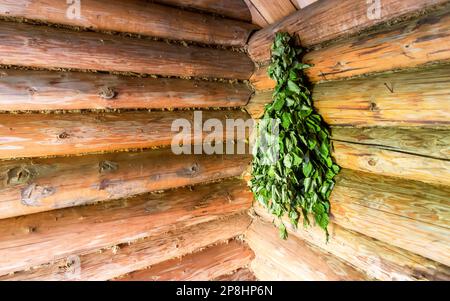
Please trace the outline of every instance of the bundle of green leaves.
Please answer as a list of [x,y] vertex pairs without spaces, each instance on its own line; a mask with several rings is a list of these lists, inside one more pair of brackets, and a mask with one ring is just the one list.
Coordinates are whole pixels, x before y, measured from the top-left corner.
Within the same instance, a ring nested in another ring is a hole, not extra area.
[[313,217],[317,225],[324,229],[328,238],[327,228],[329,221],[330,207],[329,198],[334,185],[333,179],[340,169],[332,160],[331,151],[330,132],[320,115],[315,112],[312,104],[311,93],[305,85],[305,76],[303,71],[309,66],[300,61],[302,49],[296,46],[293,38],[288,33],[278,33],[272,46],[272,58],[268,73],[277,83],[273,96],[273,102],[265,106],[265,113],[258,125],[258,132],[271,132],[273,128],[273,120],[278,121],[280,125],[278,130],[277,147],[278,156],[274,156],[273,152],[261,150],[262,136],[257,136],[253,151],[252,178],[249,183],[257,201],[263,205],[274,215],[280,219],[279,228],[282,239],[288,238],[286,228],[281,219],[286,214],[295,228],[302,217],[305,226],[310,224],[309,217]]

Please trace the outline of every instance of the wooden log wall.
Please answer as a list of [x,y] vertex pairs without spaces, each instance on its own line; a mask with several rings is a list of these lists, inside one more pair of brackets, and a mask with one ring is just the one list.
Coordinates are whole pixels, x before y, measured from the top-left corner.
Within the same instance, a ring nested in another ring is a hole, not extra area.
[[[257,32],[251,37],[248,48],[251,57],[259,67],[250,79],[256,92],[246,108],[255,120],[263,115],[265,104],[271,102],[274,84],[267,74],[267,64],[270,58],[270,46],[277,31],[285,31],[296,35],[307,51],[303,59],[313,66],[305,72],[312,84],[314,106],[331,127],[335,160],[343,169],[337,178],[336,186],[331,196],[331,208],[330,243],[325,243],[325,233],[316,227],[294,229],[287,218],[283,220],[291,235],[286,245],[276,237],[276,228],[271,242],[261,242],[271,226],[267,225],[267,231],[259,230],[261,239],[255,237],[255,230],[250,230],[247,239],[257,255],[251,266],[257,278],[267,280],[318,279],[310,263],[319,264],[317,259],[295,266],[294,261],[275,257],[280,253],[298,259],[293,250],[309,245],[319,251],[317,258],[326,254],[362,272],[368,279],[391,280],[450,280],[450,274],[450,230],[450,160],[450,130],[449,126],[450,114],[450,1],[381,1],[381,18],[368,18],[366,1],[341,1],[327,0],[314,3]],[[259,205],[254,205],[256,223],[278,222]],[[327,267],[320,267],[319,270],[325,273]]]
[[205,281],[227,275],[232,272],[248,265],[254,257],[253,251],[248,247],[242,243],[237,241],[233,241],[224,243],[207,248],[199,252],[177,259],[173,259],[150,267],[146,269],[134,272],[119,279],[121,281],[168,281],[172,280],[181,281]]
[[[256,66],[243,49],[257,26],[250,23],[250,12],[243,1],[155,1],[137,0],[127,1],[85,0],[79,8],[65,1],[0,1],[0,232],[1,240],[0,280],[109,280],[152,267],[172,265],[181,269],[179,274],[164,274],[162,268],[157,273],[160,277],[210,280],[245,271],[254,253],[245,245],[237,242],[251,222],[247,212],[251,205],[252,196],[241,177],[250,162],[249,155],[175,155],[170,148],[174,135],[171,126],[175,120],[184,119],[193,123],[194,109],[201,109],[203,120],[212,118],[224,122],[223,134],[215,137],[218,144],[233,143],[239,133],[245,139],[249,133],[225,127],[225,119],[250,119],[244,108],[254,91],[247,83]],[[202,138],[195,133],[178,138],[198,144]],[[188,266],[192,276],[181,273]],[[186,260],[176,263],[173,258],[182,257]],[[192,261],[189,256],[201,259]]]

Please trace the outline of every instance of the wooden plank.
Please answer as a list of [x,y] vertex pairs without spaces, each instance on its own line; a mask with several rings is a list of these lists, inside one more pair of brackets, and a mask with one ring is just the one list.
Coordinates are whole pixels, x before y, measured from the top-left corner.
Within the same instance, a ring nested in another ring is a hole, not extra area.
[[346,127],[334,127],[332,130],[332,139],[336,141],[353,143],[399,152],[436,159],[450,160],[450,129],[432,129],[424,128],[420,129],[414,128],[362,128],[362,129]]
[[347,229],[358,232],[449,266],[450,262],[448,255],[450,250],[450,209],[448,202],[449,188],[429,185],[417,182],[348,171],[344,171],[339,175],[331,197],[332,216],[335,223]]
[[[172,140],[181,130],[173,131],[171,126],[175,120],[182,119],[189,121],[193,129],[194,117],[195,113],[191,111],[167,112],[154,112],[93,113],[79,114],[24,114],[20,115],[6,114],[0,119],[0,158],[29,157],[80,154],[92,152],[114,151],[138,148],[146,148],[171,145]],[[202,114],[203,120],[214,118],[223,122],[223,132],[215,134],[218,141],[229,139],[234,140],[233,136],[235,132],[235,128],[227,128],[225,122],[226,118],[248,120],[248,115],[240,110],[223,112],[219,111],[207,111]],[[196,133],[192,131],[186,137],[187,141],[201,141],[200,133]],[[238,128],[237,131],[245,136],[245,129]],[[201,134],[205,138],[207,131]]]
[[313,66],[306,70],[306,74],[312,82],[327,81],[398,69],[417,67],[432,63],[443,62],[448,62],[450,58],[450,4],[439,11],[408,22],[402,23],[376,33],[358,37],[334,44],[322,49],[316,50],[306,54],[303,59],[305,63]]
[[302,8],[301,9],[305,8],[305,7],[310,5],[319,0],[293,0],[292,2],[296,7],[298,9]]
[[45,26],[37,26],[8,22],[0,22],[0,64],[45,68],[64,68],[152,74],[167,76],[184,76],[211,77],[237,79],[249,79],[254,68],[253,62],[243,53],[226,50],[177,45],[146,39],[129,38],[91,32],[78,32],[53,28]]
[[368,280],[367,276],[332,255],[326,253],[296,237],[292,236],[287,240],[283,240],[279,238],[277,229],[270,224],[259,219],[255,219],[246,234],[246,239],[249,245],[254,251],[257,257],[273,265],[270,266],[266,264],[263,268],[270,269],[272,273],[259,273],[259,269],[252,263],[251,267],[258,279],[263,281],[286,280],[295,281],[304,280],[330,281],[335,280]]
[[172,259],[161,263],[143,270],[133,272],[116,280],[125,281],[207,281],[228,273],[245,266],[250,263],[254,256],[253,251],[241,242],[234,240],[233,241],[216,245],[186,256],[181,258]]
[[251,270],[247,268],[241,268],[236,271],[230,274],[220,276],[214,279],[214,281],[257,281],[257,280],[255,276]]
[[169,150],[153,150],[143,152],[117,153],[61,158],[14,160],[0,162],[0,218],[5,218],[109,200],[129,197],[138,194],[195,184],[230,177],[239,176],[245,171],[251,158],[246,155],[216,155],[212,156],[202,155],[175,155]]
[[[303,227],[294,228],[290,223],[289,218],[283,218],[283,222],[288,229],[290,234],[318,247],[323,250],[332,254],[356,267],[360,270],[365,271],[369,277],[380,280],[389,281],[395,281],[406,280],[410,281],[419,280],[450,280],[450,267],[436,262],[389,244],[344,228],[332,222],[330,224],[328,228],[330,235],[330,240],[326,242],[325,235],[322,229],[316,226],[307,228]],[[254,208],[258,216],[265,220],[265,221],[279,223],[267,210],[260,205],[256,205]]]
[[418,127],[445,126],[450,125],[450,73],[450,65],[419,70],[415,70],[374,76],[368,78],[324,83],[314,86],[313,95],[314,104],[327,123],[332,125],[365,126],[414,126]]
[[191,8],[196,9],[207,12],[213,13],[231,18],[245,21],[250,22],[252,19],[248,8],[243,0],[153,0],[156,2],[168,5],[178,6],[184,8]]
[[252,23],[257,25],[263,28],[270,24],[267,21],[258,10],[251,1],[252,0],[244,0],[244,1],[249,9],[251,14]]
[[[176,257],[191,253],[205,246],[223,241],[242,234],[251,222],[247,214],[240,214],[221,219],[198,224],[185,228],[175,227],[169,232],[139,240],[129,244],[125,244],[79,256],[71,256],[55,262],[12,274],[0,276],[0,280],[53,280],[57,281],[64,280],[108,280],[136,270],[142,269]],[[78,264],[73,266],[67,265],[71,260]]]
[[380,1],[380,14],[371,13],[376,4],[363,0],[327,0],[314,3],[292,14],[278,22],[255,33],[251,38],[249,42],[249,54],[254,61],[259,62],[266,62],[270,60],[270,48],[275,36],[276,32],[288,32],[298,36],[303,46],[308,47],[344,36],[355,34],[361,31],[379,24],[396,19],[403,18],[424,10],[428,10],[442,4],[448,3],[448,0],[386,0]]
[[372,146],[343,142],[337,141],[333,141],[334,151],[334,157],[336,161],[341,167],[375,174],[385,176],[389,176],[412,180],[420,181],[432,184],[445,185],[450,185],[450,161],[448,160],[433,158],[384,149],[377,146]]
[[290,0],[275,0],[277,1],[269,0],[250,0],[251,2],[261,14],[268,23],[271,24],[278,21],[282,19],[286,16],[296,11],[295,7]]
[[84,1],[77,12],[74,4],[68,4],[64,1],[52,0],[41,0],[35,1],[19,0],[17,1],[1,1],[0,6],[0,16],[7,17],[23,18],[51,23],[61,24],[98,30],[131,33],[175,40],[184,40],[210,44],[216,44],[239,47],[244,46],[253,30],[257,28],[248,23],[187,11],[152,3],[142,0],[115,1],[101,0],[90,0]]
[[0,71],[0,111],[43,110],[69,110],[92,109],[159,109],[182,108],[237,107],[246,105],[253,91],[246,85],[238,83],[225,83],[195,80],[190,80],[159,78],[145,78],[93,73],[32,71],[6,69]]
[[145,195],[89,206],[83,206],[0,220],[0,275],[25,269],[76,254],[86,254],[102,248],[110,247],[143,238],[163,234],[172,229],[185,227],[214,220],[223,216],[238,213],[250,208],[252,201],[252,195],[246,188],[246,184],[240,180],[234,179],[215,184],[203,185],[192,188],[185,188],[166,192],[161,194]]

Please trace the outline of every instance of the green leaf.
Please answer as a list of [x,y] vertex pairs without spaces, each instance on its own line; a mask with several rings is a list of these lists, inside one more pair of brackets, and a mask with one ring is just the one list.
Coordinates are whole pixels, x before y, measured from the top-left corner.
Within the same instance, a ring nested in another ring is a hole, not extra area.
[[[277,33],[272,48],[272,57],[268,72],[269,76],[277,82],[272,97],[274,103],[266,105],[262,121],[278,120],[280,126],[278,138],[268,144],[278,147],[278,156],[273,152],[259,148],[264,145],[264,136],[258,136],[254,145],[252,169],[252,177],[249,183],[251,189],[257,201],[267,208],[270,213],[279,218],[287,216],[293,226],[297,226],[300,214],[302,214],[305,227],[310,224],[308,215],[312,215],[316,224],[324,230],[328,237],[327,226],[329,222],[330,205],[329,198],[334,186],[334,177],[340,170],[339,166],[333,163],[330,133],[321,116],[315,112],[312,102],[311,93],[305,85],[308,81],[304,74],[304,70],[310,66],[299,61],[299,55],[303,50],[295,45],[295,41],[288,33]],[[286,239],[287,235],[286,226],[280,221],[279,228],[281,238]]]
[[313,169],[313,166],[311,162],[309,161],[307,162],[303,162],[303,168],[302,170],[305,177],[309,177],[310,176]]
[[288,236],[288,235],[285,225],[281,222],[280,221],[279,228],[279,235],[281,239],[286,240]]
[[288,83],[288,89],[292,92],[299,94],[300,94],[301,90],[299,86],[295,83],[293,81],[289,80]]

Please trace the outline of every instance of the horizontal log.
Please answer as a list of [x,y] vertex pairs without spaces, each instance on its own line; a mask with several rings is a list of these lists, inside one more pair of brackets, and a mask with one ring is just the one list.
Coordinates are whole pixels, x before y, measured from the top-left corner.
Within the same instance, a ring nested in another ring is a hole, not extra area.
[[221,183],[197,186],[191,189],[184,188],[159,194],[137,196],[130,199],[125,199],[89,206],[74,207],[13,218],[0,220],[0,275],[22,270],[72,255],[85,254],[98,249],[114,246],[138,239],[165,233],[170,230],[190,226],[204,222],[208,222],[223,216],[241,212],[250,208],[252,200],[252,195],[246,188],[245,182],[239,180],[228,180]]
[[[450,130],[445,129],[415,128],[366,128],[332,127],[332,139],[336,141],[345,142],[369,146],[387,150],[425,157],[433,159],[450,160]],[[426,158],[421,159],[426,161]]]
[[447,0],[405,0],[401,1],[393,0],[384,0],[380,2],[380,6],[379,15],[372,9],[376,8],[376,4],[362,0],[327,0],[314,3],[259,31],[252,36],[249,42],[249,53],[252,59],[257,62],[266,62],[270,60],[270,48],[277,32],[287,32],[298,37],[304,47],[308,47],[344,36],[355,34],[363,30],[384,22],[404,17],[438,5],[447,3]]
[[[278,230],[270,224],[259,219],[255,219],[246,234],[246,240],[255,253],[256,259],[251,266],[257,278],[263,281],[277,281],[281,280],[300,281],[312,280],[321,281],[354,280],[367,280],[367,276],[332,255],[324,252],[300,239],[291,236],[288,240],[279,239]],[[270,271],[270,273],[261,273],[260,269]],[[262,266],[257,264],[262,261]]]
[[[197,144],[210,132],[197,133],[193,131],[195,113],[191,111],[179,111],[175,112],[134,112],[112,113],[60,114],[4,114],[0,120],[0,158],[36,157],[41,156],[67,155],[80,154],[94,152],[123,150],[133,148],[146,148],[170,145],[177,134],[181,141],[181,129],[172,130],[172,126],[176,120],[183,119],[189,121],[191,126],[191,131],[182,137]],[[237,111],[207,111],[202,114],[203,120],[212,119],[219,119],[223,125],[223,132],[215,131],[211,134],[217,140],[235,140],[238,134],[245,136],[246,129],[226,127],[226,118],[248,120],[248,115],[238,109]]]
[[[440,63],[448,63],[450,59],[450,3],[440,10],[410,21],[401,23],[373,33],[335,42],[321,49],[311,51],[303,57],[303,62],[313,66],[304,71],[312,83],[336,80],[390,71],[392,70],[419,67]],[[273,89],[276,83],[267,76],[267,66],[261,66],[252,76],[250,80],[256,90],[264,90]],[[389,90],[396,89],[388,85],[385,89]],[[315,3],[311,7],[319,4]]]
[[210,77],[249,80],[254,68],[253,62],[243,53],[225,50],[168,44],[163,42],[146,39],[129,38],[112,35],[90,32],[78,32],[42,26],[37,26],[8,22],[0,22],[0,64],[45,68],[63,68],[97,70],[115,72],[130,72],[146,74],[154,74],[166,76],[184,76]]
[[327,123],[332,125],[367,126],[450,126],[450,103],[448,95],[450,94],[450,65],[435,67],[420,71],[415,70],[369,77],[368,78],[334,82],[327,82],[315,86],[313,90],[314,104]]
[[88,0],[83,2],[78,12],[75,5],[70,5],[63,1],[53,0],[40,0],[31,2],[24,0],[4,1],[0,4],[0,16],[7,17],[23,18],[50,23],[81,27],[97,30],[122,32],[178,40],[185,40],[209,44],[216,44],[240,47],[245,45],[250,35],[257,27],[247,23],[178,9],[141,0],[116,1],[100,0]]
[[195,184],[230,177],[239,176],[245,171],[251,158],[245,155],[183,155],[179,156],[175,155],[169,150],[154,150],[150,151],[126,153],[116,153],[75,157],[64,157],[60,158],[15,160],[0,162],[0,219],[86,204],[129,197],[138,194]]
[[306,70],[306,74],[312,82],[327,81],[404,68],[411,68],[437,62],[448,62],[450,58],[450,3],[441,10],[408,22],[402,23],[376,33],[354,38],[333,44],[325,48],[307,53],[303,59],[306,64],[313,66]]
[[397,177],[405,179],[420,181],[433,184],[446,185],[450,185],[450,161],[446,160],[395,151],[386,149],[382,147],[336,141],[333,142],[334,150],[334,158],[339,165],[344,168],[377,174],[377,175]]
[[255,281],[257,280],[253,273],[250,269],[246,268],[242,268],[230,274],[222,275],[212,280],[214,281]]
[[449,266],[450,262],[448,255],[450,243],[450,213],[448,202],[449,188],[429,185],[423,183],[348,171],[344,170],[337,178],[336,185],[331,196],[331,209],[334,222],[347,229],[358,232]]
[[[366,78],[340,81],[325,82],[314,86],[313,91],[314,105],[327,123],[334,126],[366,127],[371,126],[400,126],[431,127],[448,126],[450,118],[450,104],[448,97],[450,90],[450,65],[444,65],[420,70],[414,70],[371,76]],[[261,68],[252,78],[254,87],[259,90],[271,90],[257,93],[253,96],[248,105],[253,113],[263,111],[266,104],[272,101],[271,94],[275,83],[266,76],[267,68]]]
[[155,2],[185,8],[190,8],[225,16],[231,18],[251,22],[251,17],[250,12],[248,8],[245,4],[243,0],[152,0]]
[[117,279],[121,281],[207,281],[228,273],[245,266],[250,263],[254,256],[253,251],[241,242],[234,240],[233,241],[209,247],[205,249],[181,258],[173,259],[161,263],[143,270],[133,272],[125,276]]
[[[332,222],[328,226],[330,237],[328,243],[325,239],[325,235],[323,230],[316,226],[307,228],[303,227],[294,228],[290,223],[289,218],[283,218],[284,225],[288,228],[290,235],[294,235],[299,238],[324,250],[349,263],[360,270],[365,271],[369,277],[379,280],[388,281],[392,281],[439,280],[450,281],[450,268],[447,266],[405,250],[391,245],[356,232],[348,230]],[[259,217],[269,222],[273,221],[277,224],[280,222],[265,210],[260,204],[253,207]]]
[[0,111],[43,110],[70,110],[93,109],[159,109],[182,108],[237,107],[246,105],[252,94],[251,88],[244,84],[211,82],[207,81],[157,78],[145,78],[93,73],[10,70],[0,70]]
[[[174,228],[169,232],[139,240],[129,244],[124,244],[108,249],[79,256],[72,256],[55,262],[12,274],[0,276],[0,280],[53,280],[57,281],[64,280],[108,280],[176,257],[191,253],[205,246],[221,242],[242,234],[251,222],[247,214],[240,214],[221,219],[198,224],[185,228]],[[76,265],[69,266],[70,260],[75,261]]]

